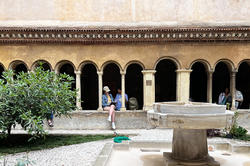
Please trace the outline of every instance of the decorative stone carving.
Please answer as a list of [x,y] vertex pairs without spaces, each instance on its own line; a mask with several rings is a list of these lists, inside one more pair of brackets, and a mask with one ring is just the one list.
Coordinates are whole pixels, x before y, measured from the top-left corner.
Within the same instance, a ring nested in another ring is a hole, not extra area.
[[52,27],[34,28],[24,27],[20,28],[6,27],[0,27],[0,43],[35,43],[39,42],[42,43],[60,43],[64,42],[69,43],[92,43],[90,44],[99,43],[130,42],[128,43],[139,42],[195,42],[206,42],[237,41],[250,41],[250,27],[220,27],[208,28],[204,27],[188,28],[183,27],[172,28],[168,27],[156,28],[152,27],[144,28],[127,28],[122,29],[108,30],[108,28],[102,29],[84,29],[71,27],[65,28]]

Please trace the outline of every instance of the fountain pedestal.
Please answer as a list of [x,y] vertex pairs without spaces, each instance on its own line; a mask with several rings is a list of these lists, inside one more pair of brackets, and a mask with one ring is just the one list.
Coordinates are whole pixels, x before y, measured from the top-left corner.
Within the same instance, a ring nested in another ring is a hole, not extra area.
[[200,129],[197,130],[193,129],[174,129],[172,147],[172,153],[166,153],[166,152],[163,154],[166,160],[166,165],[169,166],[191,165],[200,166],[205,166],[209,165],[213,166],[217,166],[221,165],[218,162],[214,161],[214,159],[208,155],[207,140],[207,134],[206,130]]
[[161,127],[172,128],[174,129],[172,144],[172,153],[168,153],[164,152],[166,166],[219,166],[221,165],[208,155],[207,139],[207,134],[206,129],[221,128],[228,127],[231,123],[233,112],[226,110],[225,106],[218,105],[214,104],[204,103],[187,103],[169,102],[164,103],[155,103],[153,107],[154,109],[148,112],[148,119],[153,125]]

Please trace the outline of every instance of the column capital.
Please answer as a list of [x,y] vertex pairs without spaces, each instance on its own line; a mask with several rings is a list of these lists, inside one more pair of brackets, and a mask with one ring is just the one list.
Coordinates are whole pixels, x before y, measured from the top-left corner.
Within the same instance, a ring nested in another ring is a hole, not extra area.
[[214,72],[214,70],[213,69],[209,69],[208,72],[209,74],[213,74]]
[[231,73],[233,75],[234,75],[239,71],[235,70],[232,70]]
[[150,73],[148,74],[152,73],[150,74],[155,74],[156,72],[156,70],[144,70],[140,71],[144,74]]
[[120,71],[121,76],[122,75],[125,75],[126,73],[126,71]]
[[79,70],[77,70],[73,72],[77,75],[81,75],[81,71]]
[[98,76],[99,75],[103,75],[103,72],[101,71],[97,71]]
[[191,73],[193,71],[190,69],[177,69],[176,71],[177,73],[184,72],[182,73],[186,72],[187,73]]

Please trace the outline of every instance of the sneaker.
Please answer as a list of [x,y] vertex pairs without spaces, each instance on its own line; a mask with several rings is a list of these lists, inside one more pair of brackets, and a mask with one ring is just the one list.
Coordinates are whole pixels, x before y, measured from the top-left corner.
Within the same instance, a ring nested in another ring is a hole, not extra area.
[[48,120],[48,125],[49,127],[53,127],[53,122],[50,120]]
[[107,120],[110,122],[111,122],[111,116],[109,116]]
[[116,130],[114,129],[116,129],[115,124],[116,123],[112,122],[112,129]]

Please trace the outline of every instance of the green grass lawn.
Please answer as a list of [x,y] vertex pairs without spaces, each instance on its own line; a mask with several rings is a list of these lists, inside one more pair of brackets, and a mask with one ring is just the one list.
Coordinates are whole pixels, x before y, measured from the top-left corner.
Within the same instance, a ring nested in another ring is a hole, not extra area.
[[27,142],[30,137],[29,135],[15,134],[11,135],[10,135],[8,139],[1,139],[0,137],[0,156],[7,154],[11,154],[15,153],[32,151],[35,150],[39,150],[53,148],[61,146],[76,144],[106,139],[113,138],[113,135],[84,135],[86,136],[80,135],[49,135],[44,139],[42,138],[34,140]]

